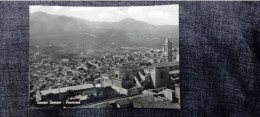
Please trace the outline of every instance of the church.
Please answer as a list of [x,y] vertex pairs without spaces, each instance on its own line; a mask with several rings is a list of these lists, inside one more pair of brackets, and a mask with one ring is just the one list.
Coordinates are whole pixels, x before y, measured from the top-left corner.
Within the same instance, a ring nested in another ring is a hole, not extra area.
[[[162,49],[161,60],[159,63],[154,63],[148,66],[140,68],[143,70],[141,70],[133,69],[128,72],[130,75],[128,79],[130,80],[127,80],[123,77],[128,77],[124,75],[123,76],[122,68],[118,68],[120,69],[114,71],[114,77],[112,78],[103,79],[102,86],[103,87],[110,86],[114,89],[121,94],[130,95],[134,95],[140,93],[141,93],[143,88],[147,88],[143,84],[149,83],[151,87],[148,87],[153,89],[160,88],[168,86],[171,81],[172,80],[176,80],[176,78],[179,79],[179,62],[177,61],[173,61],[172,52],[173,54],[172,47],[172,42],[170,42],[169,38],[166,38],[166,39],[162,45]],[[129,82],[135,83],[129,87],[125,87],[124,83]],[[134,76],[131,79],[130,76]],[[140,71],[144,70],[143,71],[143,72]]]
[[166,38],[166,39],[163,44],[162,47],[162,51],[161,62],[172,62],[172,42],[170,42],[169,38]]

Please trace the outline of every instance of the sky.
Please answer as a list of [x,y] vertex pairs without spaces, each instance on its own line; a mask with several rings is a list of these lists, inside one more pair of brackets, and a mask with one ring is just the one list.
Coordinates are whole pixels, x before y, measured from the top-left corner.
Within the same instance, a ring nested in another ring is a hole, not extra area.
[[61,15],[85,19],[89,21],[111,22],[114,22],[119,21],[125,18],[131,18],[149,23],[153,25],[179,25],[179,6],[177,5],[160,5],[158,6],[139,6],[117,7],[82,7],[60,6],[30,6],[30,13],[31,13],[39,11],[50,13],[48,14]]

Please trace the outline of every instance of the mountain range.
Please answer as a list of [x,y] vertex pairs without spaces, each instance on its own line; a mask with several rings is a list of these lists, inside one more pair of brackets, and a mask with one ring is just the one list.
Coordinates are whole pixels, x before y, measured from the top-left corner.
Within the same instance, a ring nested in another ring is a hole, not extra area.
[[123,47],[121,46],[130,47],[144,47],[159,48],[167,36],[173,43],[173,47],[179,47],[179,30],[178,26],[166,25],[154,25],[141,21],[136,20],[131,18],[126,18],[121,20],[117,22],[104,22],[90,21],[83,19],[72,17],[58,15],[54,15],[43,12],[35,12],[30,14],[30,44],[42,46],[50,45],[69,45],[72,47],[76,47],[83,46],[87,48],[108,47]]

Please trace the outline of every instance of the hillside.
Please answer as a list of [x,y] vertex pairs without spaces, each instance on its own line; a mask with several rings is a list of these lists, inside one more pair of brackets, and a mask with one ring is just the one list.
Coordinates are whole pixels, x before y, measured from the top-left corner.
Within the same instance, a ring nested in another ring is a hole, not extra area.
[[165,37],[169,37],[173,43],[173,47],[178,47],[179,43],[178,26],[173,26],[167,25],[157,26],[149,24],[144,22],[129,18],[123,19],[117,22],[94,22],[72,17],[53,15],[43,12],[35,12],[30,14],[30,45],[48,46],[49,45],[64,45],[69,46],[72,48],[85,48],[89,49],[98,48],[103,48],[127,46],[148,47],[156,48],[161,47],[162,42],[165,40]]

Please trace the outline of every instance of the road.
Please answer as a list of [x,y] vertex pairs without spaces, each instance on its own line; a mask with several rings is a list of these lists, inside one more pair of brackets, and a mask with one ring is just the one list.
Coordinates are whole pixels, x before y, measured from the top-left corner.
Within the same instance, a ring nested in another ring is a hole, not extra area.
[[129,96],[118,98],[114,98],[106,100],[104,100],[92,103],[87,104],[74,107],[72,108],[96,108],[96,106],[108,103],[111,104],[109,103],[114,103],[120,100],[129,98],[130,99],[136,98],[140,97],[147,96],[147,94],[138,94],[140,95]]

